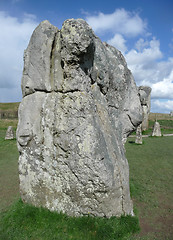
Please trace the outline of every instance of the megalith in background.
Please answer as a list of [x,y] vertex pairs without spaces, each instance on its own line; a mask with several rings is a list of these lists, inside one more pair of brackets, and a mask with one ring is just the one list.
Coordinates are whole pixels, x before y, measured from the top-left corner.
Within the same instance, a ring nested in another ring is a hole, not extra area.
[[142,144],[142,125],[141,124],[137,127],[136,132],[136,136],[135,143],[138,144]]
[[15,135],[14,130],[12,126],[9,126],[7,129],[5,137],[5,140],[10,140],[15,138]]
[[141,86],[137,89],[139,89],[139,93],[142,107],[143,111],[143,116],[142,127],[142,131],[146,131],[148,128],[148,121],[151,105],[151,91],[152,89],[148,86]]
[[162,136],[159,122],[155,121],[152,132],[152,136],[157,136],[158,137]]
[[131,73],[122,54],[116,49],[106,43],[102,43],[85,21],[81,19],[71,19],[65,21],[61,30],[46,21],[42,22],[34,31],[28,46],[24,54],[24,67],[22,81],[22,87],[23,99],[19,108],[19,121],[17,132],[18,149],[20,153],[19,165],[20,190],[23,201],[38,206],[42,206],[54,211],[61,211],[73,216],[88,214],[107,217],[133,214],[133,207],[129,190],[129,166],[125,156],[123,143],[127,137],[142,121],[142,110],[137,88]]

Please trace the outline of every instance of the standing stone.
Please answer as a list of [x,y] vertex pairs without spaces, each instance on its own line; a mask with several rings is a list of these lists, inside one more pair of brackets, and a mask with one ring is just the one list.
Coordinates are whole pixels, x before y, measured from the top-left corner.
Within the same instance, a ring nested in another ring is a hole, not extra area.
[[142,125],[141,124],[137,127],[136,134],[136,138],[135,143],[138,144],[142,144]]
[[5,140],[15,139],[14,138],[14,131],[12,126],[9,126],[6,132]]
[[156,121],[153,128],[152,135],[153,136],[162,136],[159,122]]
[[142,131],[146,131],[148,128],[148,121],[151,105],[151,91],[152,89],[150,87],[146,86],[141,86],[137,89],[139,89],[139,93],[142,107],[143,111],[143,116],[142,127]]
[[93,32],[89,25],[82,19],[64,21],[63,28],[59,30],[47,21],[42,22],[34,31],[24,57],[25,61],[22,82],[23,99],[19,108],[19,120],[17,132],[18,149],[20,153],[19,165],[20,190],[23,201],[55,211],[61,211],[73,216],[77,216],[90,213],[95,216],[103,216],[107,217],[133,214],[133,206],[130,198],[129,183],[129,168],[124,149],[123,142],[127,137],[142,121],[142,110],[137,88],[132,75],[121,53],[113,47],[101,41]]

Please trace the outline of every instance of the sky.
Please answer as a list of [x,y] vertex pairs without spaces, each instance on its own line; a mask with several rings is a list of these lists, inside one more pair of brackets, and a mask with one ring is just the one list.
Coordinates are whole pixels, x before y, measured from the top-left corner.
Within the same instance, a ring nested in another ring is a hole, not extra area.
[[173,0],[167,0],[101,0],[74,1],[42,0],[0,0],[0,102],[18,102],[22,100],[21,86],[21,82],[23,67],[23,54],[28,44],[33,31],[40,22],[44,20],[49,20],[49,22],[61,29],[63,23],[66,19],[73,18],[81,18],[85,19],[102,41],[105,41],[112,45],[122,52],[133,75],[137,86],[149,86],[152,88],[151,101],[151,112],[170,113],[173,109],[173,13]]

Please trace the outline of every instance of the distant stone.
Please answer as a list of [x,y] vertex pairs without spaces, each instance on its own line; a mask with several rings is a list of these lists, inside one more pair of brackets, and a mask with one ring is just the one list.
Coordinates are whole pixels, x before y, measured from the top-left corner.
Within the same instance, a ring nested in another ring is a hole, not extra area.
[[14,133],[13,127],[11,126],[9,126],[6,132],[5,140],[15,139],[13,138],[15,138]]
[[152,135],[153,136],[162,136],[159,122],[156,121],[153,128]]
[[137,127],[136,132],[136,138],[135,143],[138,144],[142,144],[142,125],[141,124]]
[[148,128],[148,121],[151,105],[151,91],[152,89],[148,86],[140,86],[138,89],[140,97],[142,107],[143,111],[143,116],[142,127],[142,131],[146,131]]
[[127,137],[142,121],[142,110],[137,87],[130,71],[121,52],[106,43],[102,43],[100,39],[96,36],[89,25],[82,19],[71,19],[64,22],[63,27],[59,30],[47,21],[42,22],[35,30],[25,53],[25,59],[22,84],[23,99],[19,108],[19,121],[17,133],[18,148],[20,152],[19,163],[20,193],[23,200],[36,206],[42,206],[54,211],[63,212],[75,216],[90,214],[96,216],[108,217],[133,214],[133,205],[130,198],[129,183],[129,168],[124,149],[123,143]]

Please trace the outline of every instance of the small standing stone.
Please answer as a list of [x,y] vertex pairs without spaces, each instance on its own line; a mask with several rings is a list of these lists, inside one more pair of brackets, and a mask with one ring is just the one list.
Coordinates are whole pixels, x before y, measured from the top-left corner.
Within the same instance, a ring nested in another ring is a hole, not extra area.
[[6,132],[5,140],[14,139],[14,131],[12,126],[9,126]]
[[143,112],[143,119],[141,129],[142,127],[142,131],[144,131],[148,129],[148,121],[151,105],[151,91],[152,89],[148,86],[140,86],[138,89],[141,103]]
[[153,136],[162,136],[160,128],[160,126],[159,122],[156,121],[153,128],[152,135]]
[[138,144],[142,144],[142,125],[141,124],[137,127],[136,132],[136,138],[135,143]]

